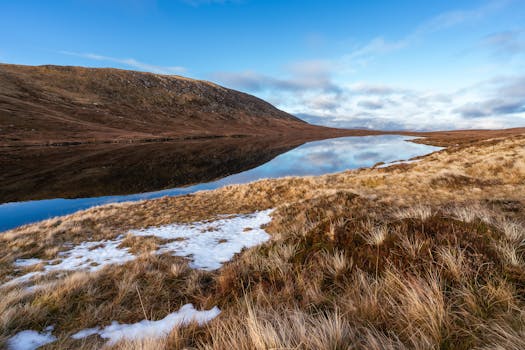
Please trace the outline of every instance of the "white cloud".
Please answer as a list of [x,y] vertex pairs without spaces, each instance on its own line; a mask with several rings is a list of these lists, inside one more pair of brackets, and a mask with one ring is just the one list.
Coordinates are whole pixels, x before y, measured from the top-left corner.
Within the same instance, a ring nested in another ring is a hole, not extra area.
[[[316,123],[341,127],[364,127],[378,129],[415,129],[498,128],[525,125],[525,99],[524,84],[518,77],[498,77],[496,83],[483,82],[452,92],[442,93],[438,91],[417,90],[389,84],[372,84],[366,81],[350,83],[351,75],[346,74],[362,65],[369,64],[375,57],[403,49],[423,39],[426,35],[462,24],[479,21],[504,7],[512,1],[494,0],[474,9],[446,12],[427,20],[401,39],[387,42],[383,37],[378,37],[363,45],[356,47],[347,54],[332,60],[316,60],[292,63],[286,67],[285,74],[277,78],[252,71],[242,72],[220,72],[211,77],[226,85],[256,93],[282,109]],[[516,34],[488,38],[494,44],[504,45],[506,49],[517,49]]]
[[184,67],[176,66],[162,66],[154,65],[142,62],[132,58],[127,58],[123,59],[91,53],[81,53],[66,51],[60,51],[61,55],[62,54],[73,56],[80,57],[92,60],[109,62],[116,63],[137,69],[142,71],[146,71],[154,73],[163,74],[181,74],[186,72],[186,69]]
[[525,126],[525,75],[516,77],[499,77],[478,83],[447,94],[421,90],[412,90],[381,85],[376,87],[362,83],[350,85],[344,88],[338,104],[329,109],[309,104],[306,100],[291,107],[291,112],[301,116],[311,122],[340,127],[363,127],[375,129],[399,129],[428,130],[466,128],[503,128]]

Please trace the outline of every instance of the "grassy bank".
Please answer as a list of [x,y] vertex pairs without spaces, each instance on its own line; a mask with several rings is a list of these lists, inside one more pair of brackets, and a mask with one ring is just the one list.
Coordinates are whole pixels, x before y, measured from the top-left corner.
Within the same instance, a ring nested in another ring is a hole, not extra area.
[[198,348],[205,349],[437,349],[524,349],[525,342],[525,136],[513,136],[455,146],[428,156],[414,163],[364,169],[326,176],[269,180],[180,197],[105,206],[23,227],[0,235],[0,284],[28,272],[42,270],[42,264],[16,269],[14,263],[19,259],[35,258],[50,260],[81,242],[113,239],[133,229],[214,219],[217,215],[247,213],[274,208],[273,219],[266,229],[272,238],[267,243],[244,251],[218,271],[192,270],[186,260],[166,254],[150,254],[165,242],[157,237],[126,236],[120,244],[138,257],[134,260],[91,272],[54,273],[39,277],[33,283],[40,287],[27,290],[26,285],[4,285],[0,302],[0,345],[6,345],[11,336],[22,330],[41,330],[52,325],[57,340],[46,348],[95,349],[104,345],[106,341],[94,335],[77,341],[70,336],[83,329],[108,325],[113,321],[132,323],[145,319],[159,320],[188,302],[203,311],[218,306],[223,312],[206,326],[191,325],[174,329],[167,338],[115,343],[112,347],[118,349]]

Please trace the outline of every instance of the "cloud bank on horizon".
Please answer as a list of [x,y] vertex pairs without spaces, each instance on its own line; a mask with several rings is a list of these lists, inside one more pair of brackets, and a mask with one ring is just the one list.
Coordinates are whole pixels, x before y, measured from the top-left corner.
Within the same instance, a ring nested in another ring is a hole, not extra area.
[[354,2],[340,0],[324,1],[220,0],[142,0],[105,2],[101,0],[58,1],[46,6],[35,0],[5,6],[0,15],[0,30],[14,35],[0,40],[1,61],[12,63],[33,64],[68,64],[92,66],[110,66],[169,74],[182,74],[211,81],[256,95],[312,123],[340,127],[425,130],[467,128],[500,128],[525,126],[525,3],[521,0],[432,0],[421,2],[415,0]]

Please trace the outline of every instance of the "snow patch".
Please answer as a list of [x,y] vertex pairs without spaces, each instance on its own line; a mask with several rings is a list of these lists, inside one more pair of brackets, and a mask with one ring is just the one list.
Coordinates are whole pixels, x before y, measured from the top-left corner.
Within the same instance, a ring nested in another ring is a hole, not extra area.
[[90,328],[82,330],[76,333],[71,336],[74,339],[82,339],[88,337],[92,335],[99,334],[100,330],[100,328],[96,327],[98,328]]
[[[63,271],[86,270],[92,272],[96,271],[108,265],[117,264],[123,264],[128,261],[135,259],[136,257],[128,252],[128,248],[118,248],[124,238],[120,236],[113,240],[104,240],[100,241],[84,242],[68,251],[59,253],[59,259],[45,261],[38,259],[38,263],[45,263],[43,271],[31,272],[11,280],[1,286],[8,286],[27,282],[36,277],[43,276],[50,272]],[[15,261],[15,265],[20,264],[30,264],[26,261],[31,259],[20,259]]]
[[26,267],[33,266],[39,264],[43,262],[41,259],[35,258],[29,258],[27,259],[17,259],[14,263],[15,266],[18,267]]
[[46,328],[44,332],[39,332],[32,330],[27,330],[19,332],[8,340],[7,344],[9,350],[33,350],[39,348],[39,347],[53,342],[58,339],[51,334],[53,327],[51,326]]
[[3,284],[0,287],[6,287],[11,286],[16,284],[20,284],[28,282],[34,277],[40,276],[44,273],[40,271],[36,272],[31,272],[21,276],[14,278]]
[[84,242],[70,250],[59,254],[63,258],[58,264],[45,265],[46,272],[67,270],[86,270],[92,272],[99,270],[107,265],[118,264],[123,264],[136,258],[134,255],[128,252],[128,248],[121,248],[117,247],[122,243],[123,237],[117,237],[117,239],[105,241]]
[[384,168],[389,167],[394,165],[403,164],[408,164],[415,163],[421,161],[421,159],[414,159],[412,160],[401,160],[388,163],[377,166],[377,168]]
[[96,334],[105,339],[108,339],[108,345],[112,345],[123,339],[130,340],[138,340],[144,338],[157,338],[167,336],[173,328],[196,322],[201,325],[205,324],[220,314],[220,310],[216,306],[209,310],[200,311],[196,310],[192,304],[186,304],[177,311],[168,315],[163,319],[156,321],[143,320],[133,324],[121,324],[115,321],[110,325],[104,328],[93,328],[82,330],[72,335],[72,339],[81,339]]
[[[244,248],[249,248],[263,243],[271,238],[262,227],[270,222],[272,209],[249,214],[227,215],[220,216],[218,220],[194,222],[189,224],[175,224],[138,230],[132,230],[128,233],[137,236],[153,236],[168,240],[169,242],[160,246],[154,253],[158,254],[169,253],[175,256],[187,257],[190,261],[190,267],[208,270],[212,270],[220,268],[224,262],[231,260],[235,254],[240,252]],[[27,259],[19,259],[13,264],[18,267],[24,267],[43,263],[43,270],[30,272],[4,283],[0,288],[28,282],[35,278],[40,277],[52,272],[81,270],[91,272],[99,270],[108,265],[119,265],[133,260],[137,257],[130,253],[128,247],[119,247],[124,239],[122,235],[112,240],[84,242],[64,252],[59,253],[58,258],[53,260]],[[29,287],[28,292],[37,290]]]
[[174,224],[158,227],[153,227],[141,230],[133,230],[129,233],[138,236],[153,236],[172,241],[163,245],[158,249],[156,253],[170,253],[175,256],[186,257],[191,260],[190,267],[208,270],[212,270],[220,268],[224,262],[231,260],[235,254],[240,252],[244,248],[252,247],[266,242],[270,237],[262,227],[272,221],[270,216],[272,209],[249,214],[227,217],[213,221],[194,222],[190,224]]

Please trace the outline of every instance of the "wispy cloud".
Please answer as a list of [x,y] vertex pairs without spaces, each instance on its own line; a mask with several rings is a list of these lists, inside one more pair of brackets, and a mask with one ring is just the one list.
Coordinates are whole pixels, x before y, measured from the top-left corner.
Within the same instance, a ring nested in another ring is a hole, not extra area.
[[[423,22],[407,35],[398,40],[389,41],[382,37],[376,37],[362,45],[357,45],[348,53],[332,60],[313,60],[301,62],[296,62],[286,67],[287,76],[276,78],[253,71],[235,72],[217,72],[212,74],[211,78],[235,87],[253,92],[258,92],[273,89],[280,89],[288,91],[313,90],[329,91],[335,93],[341,89],[331,80],[334,75],[340,75],[353,70],[357,67],[368,63],[377,56],[386,54],[403,49],[423,39],[426,35],[468,22],[479,20],[501,9],[513,1],[511,0],[492,0],[479,7],[468,10],[459,10],[442,13]],[[518,44],[509,42],[511,38],[506,38],[509,40],[506,44],[508,49],[512,48],[516,49]],[[501,43],[503,38],[492,38],[493,43],[498,39]]]
[[373,38],[368,42],[362,45],[358,45],[350,52],[342,57],[339,61],[340,66],[352,67],[367,64],[377,56],[386,54],[403,49],[424,39],[424,37],[433,33],[467,23],[478,21],[502,9],[514,1],[512,0],[492,0],[477,8],[466,10],[458,10],[445,12],[435,16],[423,22],[407,35],[397,40],[388,40],[381,36]]
[[285,68],[288,76],[277,78],[251,71],[237,72],[217,72],[212,74],[211,78],[225,84],[236,88],[253,92],[259,92],[277,89],[277,90],[298,92],[306,90],[316,90],[335,93],[339,92],[339,87],[333,83],[331,77],[332,71],[331,62],[318,60],[312,61],[303,61],[294,63]]
[[481,47],[489,49],[494,56],[501,57],[510,57],[514,56],[518,54],[525,53],[525,34],[524,30],[507,30],[494,33],[488,35],[483,38],[481,43]]
[[81,53],[66,51],[60,51],[59,53],[66,55],[79,57],[97,61],[101,61],[115,63],[136,69],[160,74],[181,74],[186,72],[186,69],[184,67],[176,66],[162,66],[154,65],[142,62],[132,58],[127,58],[123,59],[91,53]]
[[240,3],[244,1],[245,0],[179,0],[182,2],[195,7],[202,5],[212,4],[216,4],[235,3]]
[[424,23],[415,31],[415,36],[419,33],[424,34],[422,33],[432,32],[445,29],[468,22],[477,21],[489,16],[511,4],[514,0],[491,0],[476,8],[465,10],[456,10],[442,13],[432,18]]
[[[492,83],[483,82],[452,92],[442,93],[385,84],[372,84],[366,81],[350,83],[344,73],[358,65],[368,63],[377,56],[404,49],[425,39],[427,35],[467,23],[474,23],[498,11],[512,1],[496,0],[474,9],[446,12],[425,21],[399,40],[390,41],[378,36],[362,46],[357,46],[347,54],[333,60],[316,60],[294,63],[285,67],[283,76],[275,77],[258,73],[254,71],[216,73],[210,78],[226,85],[257,94],[283,109],[300,116],[311,122],[340,127],[362,127],[378,129],[407,129],[420,130],[466,128],[498,128],[525,125],[525,83],[518,77],[498,77]],[[499,45],[508,50],[520,49],[516,35],[500,34],[486,39],[493,45]]]

